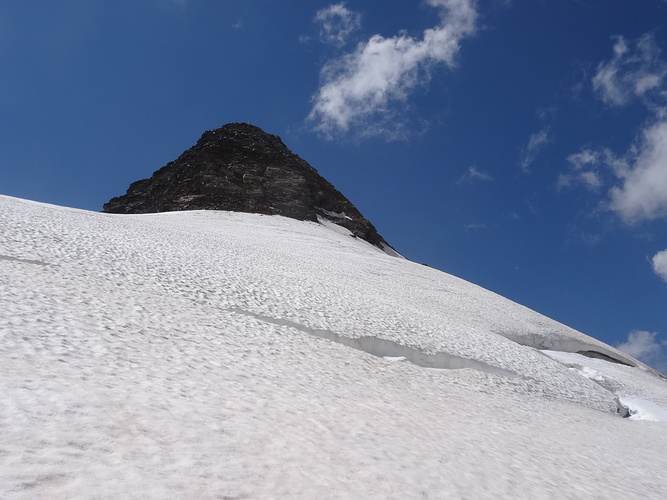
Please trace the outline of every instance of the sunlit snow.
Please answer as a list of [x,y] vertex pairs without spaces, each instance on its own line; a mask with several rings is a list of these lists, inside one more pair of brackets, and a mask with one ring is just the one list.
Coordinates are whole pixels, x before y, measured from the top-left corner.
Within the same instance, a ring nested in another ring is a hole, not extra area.
[[[447,274],[386,253],[332,226],[262,215],[221,212],[188,212],[148,215],[109,215],[53,206],[0,196],[0,498],[663,498],[667,487],[667,382],[653,371],[617,350],[488,291]],[[591,359],[576,352],[596,353],[604,359]]]

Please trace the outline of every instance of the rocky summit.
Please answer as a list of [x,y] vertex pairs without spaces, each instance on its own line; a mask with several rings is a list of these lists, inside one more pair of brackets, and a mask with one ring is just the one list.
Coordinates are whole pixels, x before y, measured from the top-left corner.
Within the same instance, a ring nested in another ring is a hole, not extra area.
[[149,178],[132,183],[125,195],[113,198],[102,207],[105,213],[133,214],[191,210],[219,210],[279,215],[300,220],[317,221],[321,217],[349,230],[353,235],[383,249],[390,247],[373,226],[354,206],[351,202],[304,160],[289,150],[278,136],[269,134],[258,127],[244,123],[232,123],[215,130],[205,132],[194,146],[186,151],[177,159],[158,170]]

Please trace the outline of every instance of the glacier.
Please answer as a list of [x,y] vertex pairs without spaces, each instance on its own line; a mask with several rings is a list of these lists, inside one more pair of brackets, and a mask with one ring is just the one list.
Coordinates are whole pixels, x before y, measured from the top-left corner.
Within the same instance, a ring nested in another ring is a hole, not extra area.
[[52,498],[555,498],[663,497],[667,487],[667,382],[662,375],[616,349],[476,285],[369,245],[338,226],[265,215],[212,211],[132,215],[104,214],[0,196],[0,496],[5,499]]

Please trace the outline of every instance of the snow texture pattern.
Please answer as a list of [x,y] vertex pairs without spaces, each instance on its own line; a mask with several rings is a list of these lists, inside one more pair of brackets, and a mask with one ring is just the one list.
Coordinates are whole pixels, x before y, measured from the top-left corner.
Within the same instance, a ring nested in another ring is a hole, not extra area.
[[[495,294],[447,274],[387,254],[338,228],[280,217],[227,212],[187,212],[140,215],[99,214],[0,196],[0,495],[3,499],[58,498],[597,498],[623,497],[662,498],[667,488],[666,432],[667,384],[649,368],[606,345]],[[625,366],[572,353],[592,350],[637,366]],[[619,416],[619,398],[632,414],[628,420]]]

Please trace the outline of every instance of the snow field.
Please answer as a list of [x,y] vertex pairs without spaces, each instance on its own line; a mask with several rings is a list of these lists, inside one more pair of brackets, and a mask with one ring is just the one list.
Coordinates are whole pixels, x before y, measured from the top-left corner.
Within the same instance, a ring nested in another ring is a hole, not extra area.
[[[383,254],[365,243],[315,224],[259,215],[201,212],[139,216],[110,216],[0,197],[0,497],[14,498],[607,498],[625,495],[660,498],[667,487],[664,424],[616,417],[616,393],[571,366],[576,362],[618,380],[627,394],[663,407],[665,384],[642,367],[632,368],[582,357],[555,360],[498,334],[505,331],[533,342],[585,345],[592,349],[613,349],[487,291],[440,272]],[[427,369],[409,362],[374,356],[341,344],[342,339],[378,339],[422,353],[444,353],[477,363],[478,369]],[[509,372],[501,376],[483,365]]]

